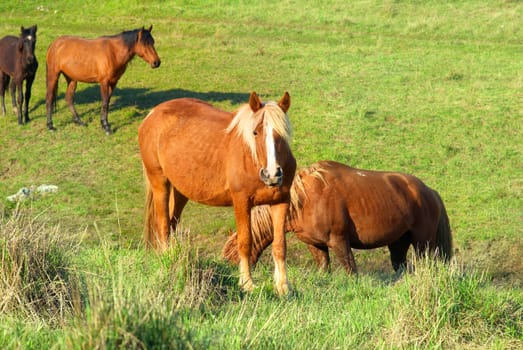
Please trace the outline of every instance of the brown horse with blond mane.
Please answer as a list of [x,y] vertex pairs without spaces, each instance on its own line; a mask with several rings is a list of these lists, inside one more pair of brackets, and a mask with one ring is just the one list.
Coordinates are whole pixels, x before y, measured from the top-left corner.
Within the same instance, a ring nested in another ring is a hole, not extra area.
[[270,205],[274,237],[272,250],[275,264],[275,281],[277,293],[284,294],[288,292],[288,286],[285,262],[286,249],[284,229],[285,218],[289,205],[291,184],[296,170],[296,162],[289,147],[290,133],[290,124],[287,114],[290,104],[290,96],[286,92],[278,103],[272,102],[262,103],[256,93],[251,93],[248,104],[243,105],[234,113],[219,110],[205,102],[190,98],[175,99],[154,107],[139,127],[138,138],[147,186],[144,237],[147,245],[160,250],[167,250],[170,230],[175,230],[184,207],[189,199],[204,204],[214,206],[233,206],[238,234],[236,249],[239,253],[240,273],[240,285],[246,290],[253,290],[249,261],[252,241],[250,216],[252,207],[264,204]]
[[74,95],[78,82],[93,83],[99,83],[102,97],[102,109],[100,119],[103,128],[108,135],[112,133],[108,118],[108,111],[110,99],[118,81],[126,70],[128,63],[137,55],[150,64],[153,69],[159,67],[161,62],[154,46],[154,40],[151,34],[152,26],[148,29],[142,28],[110,36],[104,36],[94,39],[88,39],[72,36],[63,36],[58,38],[49,46],[46,57],[47,65],[47,91],[46,95],[47,123],[48,128],[52,131],[56,130],[52,121],[52,114],[55,107],[59,75],[63,74],[67,82],[67,87],[65,95],[65,99],[75,122],[79,125],[84,125],[74,107]]
[[[408,248],[412,245],[417,255],[421,255],[427,250],[447,262],[452,257],[452,236],[445,207],[438,193],[427,186],[419,179],[411,175],[395,172],[385,172],[356,169],[333,161],[321,161],[308,168],[302,169],[296,174],[291,190],[291,205],[286,219],[285,232],[294,231],[297,237],[307,245],[319,267],[327,270],[330,264],[329,249],[333,250],[347,273],[356,272],[356,265],[351,248],[366,249],[388,246],[393,267],[396,271],[405,268]],[[272,231],[270,214],[264,206],[253,208],[252,221],[255,248],[251,250],[250,263],[255,264],[263,251],[272,241]],[[238,263],[238,255],[236,245],[237,235],[233,233],[224,247],[223,256],[233,262]]]

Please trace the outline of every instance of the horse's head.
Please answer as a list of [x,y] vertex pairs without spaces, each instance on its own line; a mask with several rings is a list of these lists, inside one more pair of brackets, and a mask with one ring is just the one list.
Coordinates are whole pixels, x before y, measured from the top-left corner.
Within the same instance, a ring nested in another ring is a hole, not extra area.
[[35,51],[37,26],[35,25],[29,28],[21,27],[21,33],[18,45],[18,49],[22,56],[25,63],[28,64],[32,64],[35,60]]
[[154,44],[154,39],[151,34],[152,27],[151,25],[148,30],[143,27],[138,31],[137,37],[137,41],[134,48],[135,49],[135,53],[151,65],[152,68],[156,68],[160,66],[161,61],[155,49]]
[[[286,113],[290,106],[290,95],[286,92],[278,103],[274,102],[262,103],[257,95],[254,91],[250,96],[249,103],[240,109],[229,126],[229,131],[236,127],[236,131],[243,139],[248,146],[255,164],[259,167],[259,178],[266,186],[280,186],[283,182],[285,165],[294,160],[289,145],[291,130],[290,122]],[[295,174],[286,174],[291,177]]]

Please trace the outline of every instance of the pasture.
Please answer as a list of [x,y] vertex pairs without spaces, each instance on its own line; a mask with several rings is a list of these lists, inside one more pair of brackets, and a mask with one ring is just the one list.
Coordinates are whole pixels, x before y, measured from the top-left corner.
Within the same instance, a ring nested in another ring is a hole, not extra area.
[[[0,241],[3,261],[0,277],[0,348],[67,348],[328,348],[519,348],[523,347],[523,53],[523,4],[519,1],[325,1],[320,5],[305,1],[260,1],[253,4],[241,1],[76,1],[1,2],[0,37],[19,34],[20,26],[38,25],[36,53],[39,63],[29,108],[30,122],[20,127],[9,103],[6,117],[0,117]],[[238,270],[221,259],[221,249],[235,225],[232,208],[215,208],[189,203],[183,213],[175,244],[163,255],[147,254],[142,239],[144,196],[144,181],[137,139],[138,126],[153,106],[174,98],[194,96],[229,112],[247,102],[253,90],[264,100],[276,100],[287,90],[292,98],[288,114],[293,126],[291,148],[300,168],[326,158],[364,169],[399,171],[412,174],[440,193],[447,209],[455,245],[455,257],[448,267],[424,258],[415,262],[415,272],[397,277],[390,266],[387,250],[354,251],[359,277],[347,277],[335,260],[331,274],[318,273],[305,246],[289,233],[287,265],[293,294],[285,298],[276,297],[272,284],[273,260],[267,252],[253,272],[256,291],[245,295],[237,285]],[[112,95],[108,113],[113,134],[107,136],[100,127],[100,86],[79,83],[75,97],[76,110],[87,127],[75,124],[64,100],[66,81],[59,79],[57,109],[52,118],[57,132],[47,131],[45,97],[45,53],[52,40],[65,34],[94,38],[151,25],[161,66],[154,70],[138,56],[133,59]],[[17,205],[5,199],[20,189],[43,184],[56,185],[59,192],[37,195]]]

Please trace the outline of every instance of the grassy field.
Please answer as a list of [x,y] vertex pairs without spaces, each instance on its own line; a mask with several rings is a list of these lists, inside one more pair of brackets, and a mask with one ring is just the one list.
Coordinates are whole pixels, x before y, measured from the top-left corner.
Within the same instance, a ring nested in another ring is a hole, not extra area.
[[[519,348],[523,346],[523,75],[523,4],[519,1],[327,1],[315,5],[305,1],[244,2],[240,1],[103,1],[73,2],[29,1],[0,4],[0,36],[18,33],[20,26],[38,25],[37,56],[41,64],[33,88],[29,124],[19,127],[9,104],[7,117],[0,117],[0,197],[2,261],[0,296],[0,348],[329,348]],[[250,91],[255,91],[265,100],[276,100],[287,90],[293,99],[289,113],[295,131],[291,147],[301,167],[322,159],[333,159],[359,168],[400,171],[414,174],[441,194],[451,220],[457,258],[447,268],[423,259],[415,262],[416,273],[394,277],[385,249],[355,253],[360,275],[349,279],[338,269],[327,275],[316,272],[305,246],[289,234],[289,278],[295,292],[288,298],[278,299],[272,291],[272,263],[266,255],[253,274],[259,289],[246,296],[236,287],[237,270],[220,259],[221,248],[234,224],[231,208],[212,208],[190,203],[184,212],[178,243],[164,256],[145,254],[142,243],[143,178],[137,143],[137,128],[149,109],[161,102],[178,97],[197,97],[231,111],[247,101]],[[118,84],[110,105],[109,119],[116,132],[107,137],[99,125],[100,98],[98,85],[79,84],[74,101],[88,128],[76,127],[64,101],[65,81],[61,78],[54,133],[45,130],[45,51],[58,35],[72,34],[91,38],[151,25],[162,65],[154,71],[137,56]],[[59,192],[33,198],[17,205],[5,199],[20,189],[43,184],[58,185]]]

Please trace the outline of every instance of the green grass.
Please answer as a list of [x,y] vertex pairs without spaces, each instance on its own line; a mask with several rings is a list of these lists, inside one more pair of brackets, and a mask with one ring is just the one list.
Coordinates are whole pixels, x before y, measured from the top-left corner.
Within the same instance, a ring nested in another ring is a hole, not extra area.
[[[49,239],[47,233],[57,231],[40,219],[31,219],[32,212],[17,210],[17,218],[7,220],[1,228],[4,239],[3,272],[7,261],[20,256],[48,264],[32,264],[8,276],[2,275],[2,305],[11,294],[19,304],[3,310],[0,319],[0,347],[5,348],[136,348],[141,349],[166,348],[170,349],[201,348],[345,348],[354,347],[367,349],[384,348],[517,348],[523,341],[523,295],[520,290],[494,287],[487,275],[461,265],[456,261],[447,266],[424,257],[414,261],[415,271],[402,276],[368,273],[350,279],[341,271],[325,274],[309,268],[290,268],[290,279],[295,281],[293,294],[284,298],[276,297],[270,279],[271,269],[262,264],[255,270],[255,277],[260,283],[255,291],[249,294],[242,294],[233,275],[234,267],[200,256],[190,238],[191,231],[179,231],[171,249],[164,255],[147,254],[142,250],[115,247],[102,238],[97,247],[78,247],[78,238]],[[26,292],[58,285],[61,292],[46,296]],[[39,306],[54,301],[56,313]],[[12,290],[12,276],[21,279],[17,290]],[[53,269],[69,272],[57,275],[47,273]],[[62,259],[49,259],[49,251],[54,256]],[[29,274],[40,279],[28,279]],[[18,250],[8,249],[16,245]]]
[[[74,287],[80,302],[57,322],[15,304],[1,315],[0,344],[8,348],[90,348],[97,344],[112,348],[124,344],[153,348],[165,339],[164,347],[267,348],[426,348],[509,348],[521,345],[523,217],[523,61],[521,57],[523,10],[521,1],[326,1],[321,6],[303,1],[242,2],[188,1],[103,1],[27,2],[0,3],[0,36],[17,33],[20,26],[38,25],[37,57],[40,63],[31,101],[31,124],[19,127],[9,105],[7,117],[0,117],[0,210],[3,214],[1,242],[17,210],[5,198],[25,186],[55,184],[60,192],[22,203],[21,209],[29,211],[28,223],[35,217],[45,219],[45,232],[72,244],[58,247],[60,265],[66,265],[82,283],[66,280],[64,285]],[[260,290],[244,297],[236,286],[236,268],[224,264],[219,255],[229,229],[235,228],[231,209],[188,204],[181,226],[190,234],[179,272],[173,266],[179,257],[175,251],[157,259],[144,253],[141,239],[144,192],[136,129],[151,107],[176,97],[198,97],[230,111],[247,101],[249,92],[256,91],[265,100],[276,100],[287,90],[293,99],[289,113],[295,131],[291,147],[301,167],[321,159],[333,159],[359,168],[402,171],[416,175],[441,194],[448,211],[456,245],[456,264],[447,270],[421,262],[420,272],[394,281],[385,249],[355,253],[361,276],[349,279],[337,270],[329,276],[316,273],[306,248],[289,234],[289,278],[297,293],[284,300],[273,296],[270,257],[264,257],[254,276]],[[109,120],[117,132],[108,138],[99,125],[100,100],[98,85],[78,84],[76,106],[88,128],[74,126],[63,98],[66,83],[61,78],[54,133],[47,132],[45,124],[45,51],[53,39],[62,34],[95,37],[151,25],[162,65],[154,71],[139,58],[133,59],[111,99]]]

